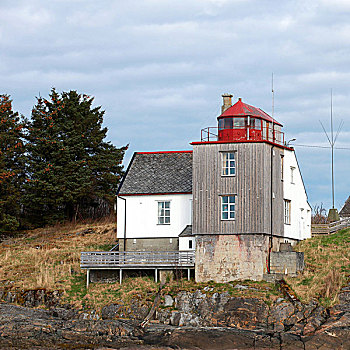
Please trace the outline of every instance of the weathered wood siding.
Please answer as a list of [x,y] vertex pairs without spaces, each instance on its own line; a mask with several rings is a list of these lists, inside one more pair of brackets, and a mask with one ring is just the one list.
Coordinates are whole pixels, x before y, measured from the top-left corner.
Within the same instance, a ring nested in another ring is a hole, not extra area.
[[[274,156],[272,156],[272,145],[265,143],[239,143],[193,145],[193,233],[197,234],[228,233],[271,233],[271,193],[274,192],[273,207],[273,224],[272,228],[273,234],[283,235],[283,184],[281,180],[281,155],[284,150],[274,146]],[[221,220],[221,196],[226,194],[236,194],[236,219],[232,221]],[[236,167],[236,176],[221,176],[222,168],[221,152],[235,151]],[[273,191],[271,191],[271,156],[273,160]]]

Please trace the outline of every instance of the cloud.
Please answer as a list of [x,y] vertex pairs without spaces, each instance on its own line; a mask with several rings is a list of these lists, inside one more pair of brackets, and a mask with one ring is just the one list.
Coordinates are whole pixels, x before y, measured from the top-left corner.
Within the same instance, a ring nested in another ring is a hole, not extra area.
[[[344,118],[344,129],[339,138],[338,145],[349,145],[350,120],[348,114],[350,107],[349,65],[350,53],[349,1],[304,1],[299,0],[280,2],[268,0],[231,1],[219,0],[188,0],[184,2],[169,0],[122,1],[58,0],[9,1],[3,0],[0,4],[0,57],[1,91],[11,94],[16,108],[28,116],[38,94],[46,96],[54,85],[59,91],[73,89],[96,96],[95,103],[106,110],[105,124],[109,129],[108,137],[116,145],[131,144],[127,159],[133,150],[188,149],[190,141],[199,140],[201,127],[215,126],[220,110],[222,92],[232,92],[237,97],[270,113],[272,108],[271,73],[274,71],[275,117],[284,124],[286,139],[297,138],[297,143],[326,146],[327,142],[318,120],[329,126],[330,91],[333,87],[335,125]],[[322,202],[328,205],[329,163],[328,150],[299,147],[297,152],[311,203]],[[340,149],[337,153],[337,197],[344,202],[350,192],[344,173],[349,172],[348,151]]]

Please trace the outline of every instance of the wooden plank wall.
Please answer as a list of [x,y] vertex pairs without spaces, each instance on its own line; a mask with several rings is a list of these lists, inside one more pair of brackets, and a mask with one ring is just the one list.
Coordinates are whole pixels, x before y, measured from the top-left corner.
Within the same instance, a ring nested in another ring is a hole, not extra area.
[[[271,145],[264,143],[228,143],[226,144],[206,144],[194,145],[193,160],[193,233],[198,234],[227,233],[271,233],[270,209],[271,201]],[[273,200],[273,234],[283,235],[283,183],[281,179],[281,156],[283,149],[274,147],[275,152],[274,159],[273,179],[274,183],[273,188],[275,196]],[[220,196],[226,194],[236,194],[236,221],[225,221],[221,220]],[[221,152],[235,151],[236,167],[236,176],[232,177],[221,176],[222,167]]]

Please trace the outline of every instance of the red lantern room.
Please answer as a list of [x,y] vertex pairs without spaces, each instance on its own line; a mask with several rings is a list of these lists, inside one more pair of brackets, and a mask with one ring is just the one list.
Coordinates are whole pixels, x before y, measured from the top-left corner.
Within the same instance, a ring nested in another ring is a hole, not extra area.
[[[223,100],[222,113],[218,118],[218,128],[207,128],[202,130],[202,141],[241,142],[249,141],[253,142],[260,141],[267,141],[281,145],[284,145],[284,133],[281,131],[282,125],[265,112],[258,108],[244,103],[240,97],[234,105],[232,105],[232,95],[228,94],[223,94]],[[217,139],[213,141],[213,135]]]

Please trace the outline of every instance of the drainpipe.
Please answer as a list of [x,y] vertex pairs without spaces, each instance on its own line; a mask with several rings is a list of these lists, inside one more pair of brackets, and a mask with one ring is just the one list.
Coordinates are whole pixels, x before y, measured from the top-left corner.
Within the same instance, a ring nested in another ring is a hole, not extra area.
[[271,175],[270,183],[271,187],[270,200],[270,227],[271,229],[269,241],[268,261],[268,272],[270,275],[271,271],[271,253],[273,245],[273,162],[274,150],[274,146],[272,146],[271,151],[271,158],[270,173],[271,171],[270,177]]
[[118,196],[116,197],[119,198],[123,200],[124,202],[124,247],[123,247],[125,252],[126,250],[126,208],[127,210],[126,203],[126,198],[125,198]]

